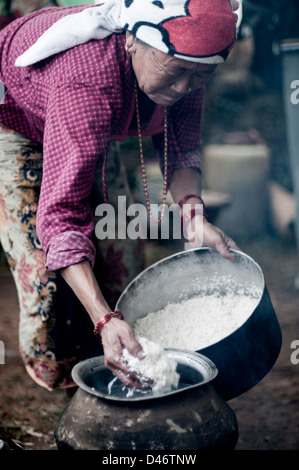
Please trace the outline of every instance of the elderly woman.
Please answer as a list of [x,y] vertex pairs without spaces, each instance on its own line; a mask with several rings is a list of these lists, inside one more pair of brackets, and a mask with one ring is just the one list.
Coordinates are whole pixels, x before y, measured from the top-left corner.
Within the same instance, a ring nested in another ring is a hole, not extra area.
[[[135,378],[120,360],[124,347],[135,356],[142,355],[142,349],[121,313],[113,311],[117,297],[128,282],[143,267],[138,264],[138,246],[131,240],[99,241],[94,235],[94,208],[108,196],[108,201],[114,204],[118,195],[129,195],[117,152],[107,149],[112,141],[123,141],[130,135],[139,136],[141,164],[146,194],[147,187],[141,136],[153,136],[153,142],[160,155],[164,182],[163,204],[168,190],[188,220],[187,235],[195,212],[184,212],[185,201],[191,208],[200,203],[200,156],[199,151],[204,87],[217,65],[226,59],[235,41],[236,16],[229,0],[158,0],[110,0],[102,5],[43,9],[12,22],[0,33],[1,65],[0,76],[5,92],[0,106],[1,140],[0,162],[1,240],[16,283],[20,304],[20,349],[27,371],[36,382],[49,389],[71,386],[70,370],[75,363],[87,357],[104,353],[107,366],[128,386],[140,386]],[[204,217],[203,222],[203,244],[216,249],[225,257],[232,258],[229,248],[236,248],[234,242]]]

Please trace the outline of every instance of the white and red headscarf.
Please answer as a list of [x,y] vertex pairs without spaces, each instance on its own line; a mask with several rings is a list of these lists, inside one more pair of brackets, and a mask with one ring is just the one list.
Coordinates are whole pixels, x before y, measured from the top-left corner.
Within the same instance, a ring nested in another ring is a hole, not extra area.
[[208,63],[220,63],[226,59],[235,41],[237,15],[233,13],[230,0],[158,0],[154,1],[146,0],[125,0],[121,16],[125,29],[129,30],[135,36],[147,44],[175,57],[195,62]]
[[216,64],[225,61],[235,41],[237,16],[234,12],[230,0],[109,0],[102,4],[85,9],[78,13],[66,15],[55,23],[26,51],[17,60],[15,65],[23,67],[36,63],[57,53],[87,42],[92,39],[102,39],[114,33],[118,33],[127,30],[147,44],[163,52],[185,60],[202,63]]

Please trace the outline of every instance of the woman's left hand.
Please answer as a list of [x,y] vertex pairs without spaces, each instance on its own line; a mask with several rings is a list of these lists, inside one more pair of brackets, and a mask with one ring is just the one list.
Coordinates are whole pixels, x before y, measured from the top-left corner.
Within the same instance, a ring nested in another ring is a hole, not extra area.
[[186,226],[186,235],[189,241],[189,248],[208,247],[217,250],[224,258],[232,260],[234,259],[234,254],[229,250],[232,249],[241,251],[235,242],[229,237],[219,228],[213,225],[207,221],[205,217],[202,218],[197,216]]

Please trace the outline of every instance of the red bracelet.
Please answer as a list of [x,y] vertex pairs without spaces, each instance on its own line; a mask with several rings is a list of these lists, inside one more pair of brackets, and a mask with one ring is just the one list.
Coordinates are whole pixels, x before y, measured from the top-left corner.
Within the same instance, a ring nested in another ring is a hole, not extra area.
[[[208,222],[209,220],[205,206],[205,205],[201,197],[197,195],[192,195],[192,194],[184,197],[180,200],[178,204],[182,210],[184,203],[185,205],[186,201],[192,198],[197,198],[200,200],[203,207],[203,212],[202,214],[206,219]],[[198,212],[195,213],[195,209],[191,209],[191,211],[189,211],[185,214],[188,214],[189,212],[188,219],[192,220],[194,217],[194,216],[198,214]],[[185,221],[185,223],[186,223],[184,214],[183,216],[182,214],[181,221],[181,222]]]
[[178,203],[178,205],[179,205],[181,209],[182,207],[188,200],[192,198],[196,198],[203,202],[200,196],[194,194],[190,194],[188,195],[187,195],[181,199]]
[[94,329],[94,334],[97,336],[101,338],[101,334],[100,331],[101,329],[104,325],[105,324],[114,317],[120,317],[121,320],[124,320],[124,316],[123,316],[122,312],[118,311],[114,311],[107,313],[96,325]]

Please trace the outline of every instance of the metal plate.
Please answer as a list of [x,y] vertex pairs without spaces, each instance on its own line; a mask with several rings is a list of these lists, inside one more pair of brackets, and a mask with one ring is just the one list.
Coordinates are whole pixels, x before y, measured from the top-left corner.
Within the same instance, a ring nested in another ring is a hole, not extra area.
[[[178,388],[162,394],[153,394],[151,391],[147,392],[141,392],[135,389],[133,390],[124,386],[104,364],[104,356],[100,356],[85,360],[79,363],[73,368],[72,373],[73,380],[80,388],[93,395],[110,400],[119,401],[132,402],[150,400],[172,395],[201,386],[211,381],[216,377],[218,372],[214,363],[204,356],[198,353],[184,350],[170,349],[165,349],[167,355],[177,363],[177,371],[180,376],[179,384]],[[109,385],[114,379],[114,382],[110,389],[109,394]]]

